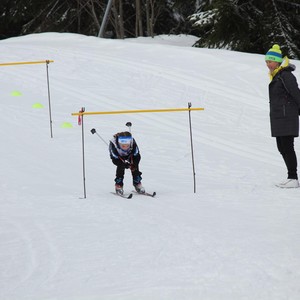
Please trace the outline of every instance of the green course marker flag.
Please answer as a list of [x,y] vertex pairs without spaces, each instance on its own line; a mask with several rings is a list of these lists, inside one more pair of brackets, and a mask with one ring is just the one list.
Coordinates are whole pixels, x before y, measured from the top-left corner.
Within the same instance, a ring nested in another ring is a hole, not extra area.
[[21,92],[17,91],[13,91],[12,93],[11,91],[11,96],[20,96],[23,94]]
[[38,109],[43,108],[43,105],[40,103],[36,103],[32,105],[32,108],[37,108]]
[[61,126],[61,128],[71,128],[74,126],[72,124],[68,122],[64,122]]

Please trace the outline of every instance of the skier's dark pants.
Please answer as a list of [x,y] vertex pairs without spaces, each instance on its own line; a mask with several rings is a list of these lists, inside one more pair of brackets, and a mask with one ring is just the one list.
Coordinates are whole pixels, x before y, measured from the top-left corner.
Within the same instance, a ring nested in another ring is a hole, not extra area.
[[297,159],[296,154],[294,150],[294,137],[292,136],[284,136],[280,137],[276,137],[277,147],[284,160],[285,163],[288,171],[288,179],[298,179],[297,172]]
[[[132,162],[134,167],[134,169],[131,169],[132,177],[135,185],[137,183],[142,179],[140,176],[142,174],[139,170],[139,164],[141,157],[140,155],[136,155],[138,156],[134,157]],[[119,184],[119,183],[123,184],[123,180],[125,172],[125,164],[119,160],[113,160],[113,163],[117,166],[116,171],[116,177],[115,182]]]

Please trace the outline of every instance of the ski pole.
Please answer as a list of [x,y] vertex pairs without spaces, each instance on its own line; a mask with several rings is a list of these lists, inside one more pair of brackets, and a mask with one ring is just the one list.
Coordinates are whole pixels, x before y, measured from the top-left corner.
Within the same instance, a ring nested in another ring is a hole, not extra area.
[[132,123],[130,122],[128,122],[125,124],[128,128],[130,133],[131,133],[131,129]]
[[96,132],[96,129],[93,128],[92,130],[91,128],[91,133],[93,134],[97,133],[96,134],[108,147],[108,143],[100,136],[101,135]]

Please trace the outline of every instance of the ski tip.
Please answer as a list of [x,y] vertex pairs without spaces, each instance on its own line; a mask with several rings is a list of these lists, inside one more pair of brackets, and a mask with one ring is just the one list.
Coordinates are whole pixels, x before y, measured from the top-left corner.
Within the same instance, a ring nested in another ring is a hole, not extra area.
[[131,199],[133,195],[132,193],[128,195],[127,199]]
[[155,197],[156,196],[156,192],[153,192],[152,197]]

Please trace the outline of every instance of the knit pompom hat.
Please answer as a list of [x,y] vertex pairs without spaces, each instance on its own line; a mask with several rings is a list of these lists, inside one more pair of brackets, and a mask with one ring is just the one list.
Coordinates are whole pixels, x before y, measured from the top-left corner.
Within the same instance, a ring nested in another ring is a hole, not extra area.
[[265,61],[274,61],[280,63],[283,61],[282,57],[282,53],[278,44],[274,44],[271,49],[269,49],[265,56]]

